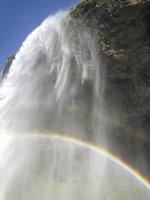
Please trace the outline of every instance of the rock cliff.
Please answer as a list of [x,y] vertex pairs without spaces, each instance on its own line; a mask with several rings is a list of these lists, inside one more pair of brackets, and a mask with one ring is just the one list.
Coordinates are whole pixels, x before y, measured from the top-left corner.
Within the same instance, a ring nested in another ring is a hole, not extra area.
[[147,175],[149,173],[150,163],[150,158],[149,154],[150,146],[150,85],[150,0],[83,0],[71,9],[71,16],[77,20],[80,25],[84,24],[91,29],[95,35],[100,55],[103,63],[101,67],[103,73],[105,85],[104,92],[104,103],[107,119],[105,123],[108,130],[106,132],[108,139],[109,137],[108,148],[122,158],[131,163],[142,172]]

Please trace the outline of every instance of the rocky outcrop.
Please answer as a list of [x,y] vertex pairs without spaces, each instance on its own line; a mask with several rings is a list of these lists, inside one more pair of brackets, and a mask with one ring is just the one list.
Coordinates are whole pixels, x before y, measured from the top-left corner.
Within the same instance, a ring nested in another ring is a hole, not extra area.
[[2,67],[1,74],[1,79],[2,79],[6,76],[9,71],[10,67],[12,63],[15,58],[15,54],[12,54],[8,56],[6,62],[6,64]]
[[[84,24],[92,30],[95,35],[97,40],[97,44],[103,64],[101,67],[105,77],[104,101],[107,119],[106,125],[107,129],[107,134],[109,138],[108,148],[109,148],[124,159],[130,162],[147,175],[150,167],[149,157],[150,145],[150,104],[149,106],[150,100],[150,0],[84,0],[72,8],[70,12],[72,17],[76,19],[80,25]],[[145,161],[146,165],[142,163]]]

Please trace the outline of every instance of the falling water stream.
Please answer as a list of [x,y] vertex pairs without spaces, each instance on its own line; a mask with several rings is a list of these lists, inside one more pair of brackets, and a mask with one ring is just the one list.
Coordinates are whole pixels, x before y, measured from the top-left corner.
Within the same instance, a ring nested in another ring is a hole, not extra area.
[[100,149],[80,140],[93,142],[98,145],[100,140],[105,142],[105,126],[100,122],[104,115],[103,100],[103,93],[104,83],[101,71],[101,61],[98,52],[96,48],[94,35],[86,28],[76,28],[69,23],[76,24],[66,12],[61,12],[47,19],[27,37],[11,66],[8,74],[1,86],[0,91],[0,128],[1,132],[0,139],[0,200],[76,200],[74,199],[83,200],[116,200],[125,199],[148,200],[150,196],[150,187],[148,183],[121,161]]

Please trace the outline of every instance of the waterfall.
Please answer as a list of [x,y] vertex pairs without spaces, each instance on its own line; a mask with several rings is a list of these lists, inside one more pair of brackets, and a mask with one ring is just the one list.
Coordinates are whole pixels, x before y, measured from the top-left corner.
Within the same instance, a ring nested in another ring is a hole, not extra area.
[[[105,142],[105,127],[102,120],[105,114],[103,107],[103,92],[104,84],[101,72],[101,62],[100,55],[96,46],[96,39],[91,30],[84,25],[79,28],[75,20],[70,16],[68,12],[60,12],[53,16],[48,17],[43,23],[30,34],[22,45],[13,62],[8,73],[3,82],[0,88],[0,126],[1,132],[0,139],[0,200],[58,200],[95,199],[142,199],[141,195],[145,194],[145,200],[148,199],[149,194],[143,185],[134,178],[135,173],[123,164],[112,156],[99,149],[86,143],[81,142],[81,139],[99,144],[103,139]],[[132,186],[132,193],[129,192]],[[144,180],[138,176],[139,180]]]
[[[15,59],[13,62],[7,77],[4,81],[0,91],[1,100],[0,105],[0,127],[4,130],[27,131],[36,131],[40,130],[44,131],[51,130],[63,131],[71,132],[84,132],[87,125],[86,131],[92,127],[90,116],[99,110],[99,104],[96,108],[96,99],[100,94],[100,70],[100,59],[96,50],[94,38],[88,30],[73,30],[74,26],[70,27],[69,23],[72,20],[67,13],[59,13],[54,16],[48,18],[28,36],[17,54]],[[76,126],[78,126],[78,130],[76,131]]]

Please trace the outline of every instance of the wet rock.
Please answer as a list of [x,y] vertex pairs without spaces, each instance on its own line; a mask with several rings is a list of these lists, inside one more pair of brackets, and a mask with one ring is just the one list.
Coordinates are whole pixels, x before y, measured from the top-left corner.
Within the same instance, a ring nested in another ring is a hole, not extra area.
[[2,79],[8,74],[10,67],[12,63],[15,58],[15,54],[12,54],[8,56],[6,62],[6,63],[3,67],[1,71],[1,74],[2,78],[1,76]]
[[[133,158],[138,155],[140,156],[141,152],[144,152],[146,162],[150,165],[149,161],[150,139],[149,133],[150,129],[150,105],[149,107],[150,99],[150,0],[82,0],[79,4],[73,7],[70,12],[71,12],[72,17],[78,20],[80,25],[84,24],[91,29],[96,37],[100,56],[105,64],[101,67],[104,72],[105,77],[104,102],[107,118],[110,123],[106,123],[109,140],[108,146],[115,152],[127,160],[131,160],[134,166]],[[137,168],[144,172],[148,171],[147,169],[140,167],[141,158],[140,161],[136,163]],[[116,150],[113,145],[117,143],[118,148]]]

